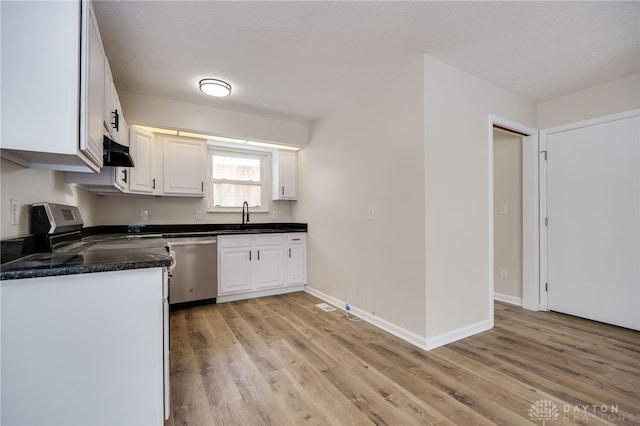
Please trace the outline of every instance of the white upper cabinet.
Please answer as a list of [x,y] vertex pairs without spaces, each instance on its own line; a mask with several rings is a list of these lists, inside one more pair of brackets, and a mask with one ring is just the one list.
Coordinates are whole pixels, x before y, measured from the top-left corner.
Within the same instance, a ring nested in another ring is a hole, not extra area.
[[104,101],[104,52],[90,2],[78,1],[35,2],[0,2],[2,50],[1,139],[2,156],[27,167],[73,171],[98,171],[102,165],[102,128]]
[[204,141],[170,136],[156,136],[133,126],[130,131],[130,153],[134,162],[134,167],[129,168],[129,193],[175,196],[204,196],[204,184],[206,165],[206,145]]
[[190,196],[204,196],[204,183],[206,172],[206,166],[207,152],[206,143],[202,140],[165,136],[163,146],[163,193],[167,195]]
[[156,194],[157,182],[155,163],[156,161],[156,153],[153,134],[144,131],[134,127],[130,131],[131,135],[130,140],[130,155],[133,157],[134,167],[129,169],[129,190],[131,193],[152,194]]
[[293,151],[280,150],[273,153],[273,200],[297,200],[297,153]]

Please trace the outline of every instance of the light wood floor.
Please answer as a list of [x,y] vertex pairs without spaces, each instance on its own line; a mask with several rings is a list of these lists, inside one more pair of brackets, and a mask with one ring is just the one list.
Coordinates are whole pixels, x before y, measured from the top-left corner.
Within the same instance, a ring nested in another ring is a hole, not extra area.
[[[555,313],[530,312],[511,305],[496,303],[495,326],[492,330],[428,352],[423,351],[364,322],[349,322],[342,311],[326,313],[313,305],[322,301],[303,293],[183,309],[171,313],[171,372],[172,416],[166,425],[457,425],[496,424],[509,425],[544,424],[551,426],[566,424],[640,424],[640,333]],[[537,402],[538,412],[530,411]]]

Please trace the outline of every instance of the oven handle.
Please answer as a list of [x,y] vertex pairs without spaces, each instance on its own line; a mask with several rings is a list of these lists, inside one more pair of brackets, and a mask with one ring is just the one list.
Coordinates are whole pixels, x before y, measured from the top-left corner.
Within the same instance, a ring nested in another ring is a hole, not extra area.
[[171,274],[176,267],[177,265],[176,257],[176,253],[175,250],[169,250],[170,262],[170,264],[168,268],[168,273],[170,277],[171,275]]

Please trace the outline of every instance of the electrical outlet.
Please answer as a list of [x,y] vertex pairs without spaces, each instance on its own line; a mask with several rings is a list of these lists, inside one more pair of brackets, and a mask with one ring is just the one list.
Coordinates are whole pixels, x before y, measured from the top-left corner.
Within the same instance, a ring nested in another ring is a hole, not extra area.
[[147,221],[149,218],[149,211],[147,210],[141,210],[140,213],[140,220],[145,221]]
[[279,212],[276,210],[272,212],[272,219],[274,220],[278,220],[279,218]]
[[201,221],[203,219],[202,216],[202,211],[200,210],[195,210],[195,220],[197,221]]
[[501,269],[500,270],[500,278],[503,280],[508,280],[509,278],[509,273],[508,269],[504,268],[503,268]]
[[500,209],[499,207],[500,213],[500,214],[505,215],[509,214],[508,213],[508,205],[504,203],[502,204],[500,204]]
[[11,219],[11,225],[18,225],[19,223],[19,208],[18,201],[13,199],[10,199],[10,203],[11,213],[10,217]]

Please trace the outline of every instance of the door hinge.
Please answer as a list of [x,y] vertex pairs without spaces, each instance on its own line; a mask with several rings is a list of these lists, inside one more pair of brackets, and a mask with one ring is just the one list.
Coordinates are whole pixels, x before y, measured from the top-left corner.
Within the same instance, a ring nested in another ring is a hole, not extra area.
[[546,162],[547,158],[547,152],[546,150],[544,151],[539,152],[544,155],[544,159]]
[[549,218],[547,217],[545,217],[545,221],[544,222],[545,226],[548,226],[549,220]]

